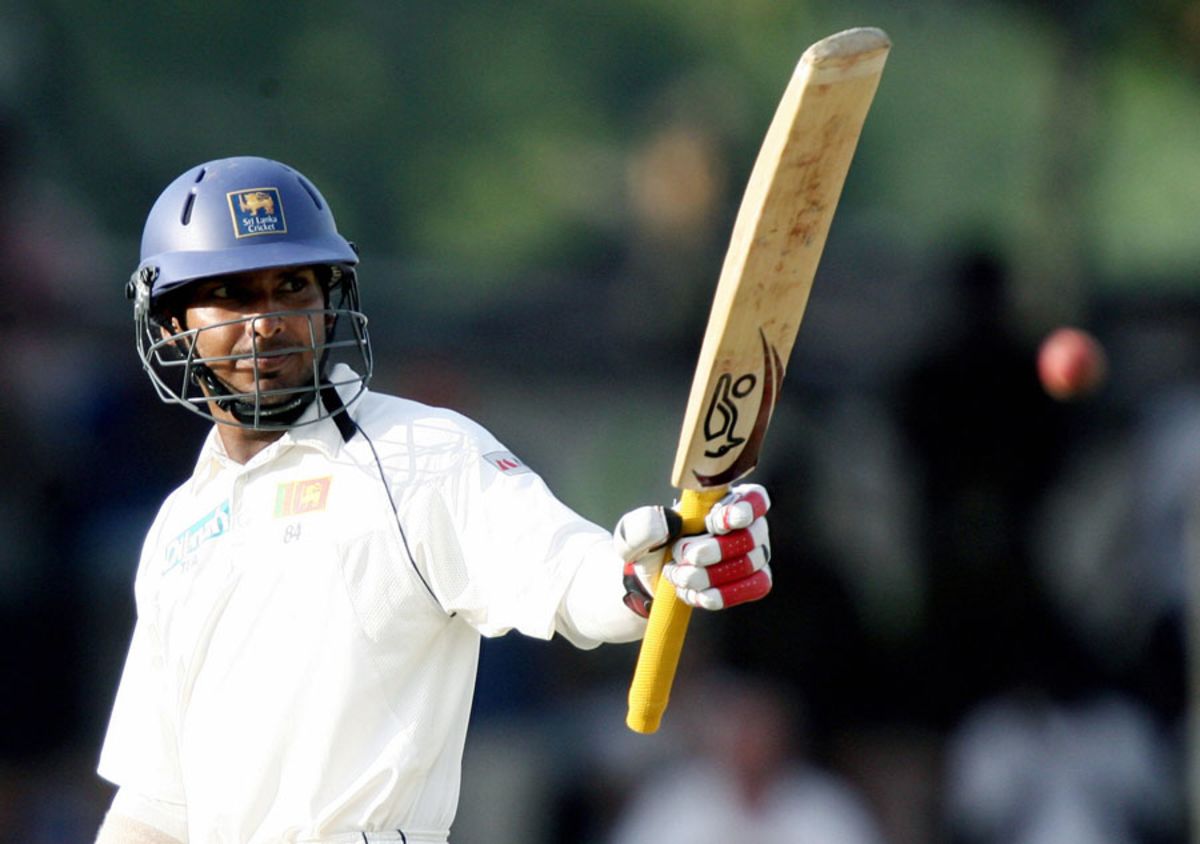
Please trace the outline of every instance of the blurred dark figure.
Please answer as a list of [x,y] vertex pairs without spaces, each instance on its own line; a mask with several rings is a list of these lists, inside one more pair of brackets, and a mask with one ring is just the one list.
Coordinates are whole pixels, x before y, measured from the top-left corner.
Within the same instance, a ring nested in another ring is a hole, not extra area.
[[955,269],[955,294],[960,297],[959,318],[925,360],[919,362],[901,388],[896,405],[902,433],[914,452],[918,491],[919,541],[928,579],[925,621],[914,658],[897,663],[894,687],[915,716],[943,729],[956,721],[973,702],[1002,690],[1029,685],[1070,693],[1079,682],[1080,655],[1071,652],[1031,573],[1032,518],[1067,446],[1069,408],[1052,401],[1041,389],[1035,370],[1035,342],[1025,342],[1010,328],[1007,271],[995,254],[981,250],[968,252]]
[[[191,453],[177,448],[180,424],[159,422],[166,408],[144,389],[143,376],[134,368],[105,368],[112,359],[130,354],[126,320],[108,321],[108,303],[116,302],[124,312],[123,279],[107,272],[96,216],[63,181],[47,180],[32,167],[33,133],[20,114],[0,110],[0,329],[10,363],[0,375],[1,476],[9,482],[0,489],[0,663],[0,687],[10,691],[0,703],[0,839],[34,843],[91,840],[111,796],[111,788],[94,774],[99,745],[132,627],[132,578],[141,542],[165,490],[177,482]],[[141,424],[125,424],[132,414]]]
[[[0,761],[24,764],[57,747],[63,736],[69,735],[75,714],[69,605],[64,597],[71,587],[57,584],[53,577],[63,549],[49,526],[59,517],[59,480],[42,460],[57,444],[57,432],[33,430],[29,409],[13,398],[19,394],[15,364],[0,379],[6,401],[0,404],[0,433],[6,445],[0,458],[0,473],[8,481],[0,492],[0,633],[6,646],[0,651],[0,683],[10,691],[0,705]],[[22,152],[26,149],[24,134],[12,115],[0,112],[0,194],[7,200],[0,207],[0,326],[11,358],[21,361],[25,346],[20,333],[24,325],[35,323],[41,314],[34,309],[46,266],[20,237]]]

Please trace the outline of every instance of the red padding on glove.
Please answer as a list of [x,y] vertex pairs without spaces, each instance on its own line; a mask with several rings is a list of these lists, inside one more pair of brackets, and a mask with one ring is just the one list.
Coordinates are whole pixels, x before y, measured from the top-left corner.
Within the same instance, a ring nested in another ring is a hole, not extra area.
[[711,587],[719,587],[748,577],[754,573],[754,565],[748,555],[743,555],[737,558],[708,566],[705,570],[708,576]]
[[755,519],[763,517],[769,509],[769,504],[765,495],[759,491],[753,491],[743,496],[742,500],[750,503],[752,507],[752,511]]
[[744,578],[733,583],[718,588],[725,608],[761,599],[770,592],[772,585],[771,577],[768,571],[764,569],[757,572],[749,577]]
[[755,539],[748,529],[742,529],[723,535],[719,535],[715,537],[721,552],[721,560],[728,560],[747,554],[756,547]]
[[[768,512],[768,502],[766,497],[760,492],[756,490],[737,496],[730,504],[735,504],[739,502],[746,502],[750,504],[754,519],[762,518]],[[729,519],[732,514],[732,508],[728,506],[722,511],[720,527],[726,530],[730,528]]]

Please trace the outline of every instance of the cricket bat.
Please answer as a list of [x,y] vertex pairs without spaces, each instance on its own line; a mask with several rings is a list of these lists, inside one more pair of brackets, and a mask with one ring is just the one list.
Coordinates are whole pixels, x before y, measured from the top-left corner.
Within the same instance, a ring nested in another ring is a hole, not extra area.
[[[703,517],[730,485],[755,468],[843,185],[890,48],[888,36],[877,28],[854,28],[821,39],[803,53],[769,127],[748,182],[721,271],[688,402],[671,481],[681,491],[680,508],[685,534],[704,533]],[[659,577],[629,694],[628,727],[639,733],[655,733],[665,711],[692,609],[677,598],[672,583]]]

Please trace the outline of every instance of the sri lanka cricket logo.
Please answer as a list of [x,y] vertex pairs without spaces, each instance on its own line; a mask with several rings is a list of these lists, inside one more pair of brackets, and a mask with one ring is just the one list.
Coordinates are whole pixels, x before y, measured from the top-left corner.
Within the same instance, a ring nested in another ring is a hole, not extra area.
[[759,382],[759,374],[752,372],[740,374],[721,373],[708,404],[708,409],[704,420],[705,456],[716,459],[739,447],[740,451],[732,463],[720,472],[710,475],[694,472],[696,479],[705,487],[729,484],[751,470],[756,465],[764,436],[777,399],[784,374],[783,363],[777,351],[768,341],[760,328],[759,332],[763,357],[761,378],[762,382],[758,405],[751,427],[744,436],[739,434],[739,421],[746,402],[752,399]]
[[229,192],[227,197],[234,227],[235,237],[240,238],[259,235],[286,233],[287,229],[278,188],[270,187],[261,187]]

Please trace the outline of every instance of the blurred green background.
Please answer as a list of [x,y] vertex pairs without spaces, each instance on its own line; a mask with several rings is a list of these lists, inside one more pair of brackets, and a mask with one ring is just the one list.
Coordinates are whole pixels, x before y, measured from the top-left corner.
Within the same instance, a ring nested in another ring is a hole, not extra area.
[[[895,44],[841,202],[761,471],[775,493],[779,596],[755,623],[723,618],[697,633],[697,659],[772,677],[807,723],[808,763],[834,772],[861,791],[888,841],[1017,841],[977,830],[951,784],[958,730],[985,701],[1019,688],[1062,707],[1117,693],[1153,724],[1157,805],[1121,841],[1184,841],[1184,576],[1196,449],[1200,240],[1200,4],[1192,0],[717,2],[701,0],[169,3],[9,0],[0,7],[1,326],[10,355],[0,379],[7,488],[0,496],[0,615],[6,704],[0,747],[0,823],[27,842],[88,840],[109,795],[91,773],[132,621],[131,584],[138,546],[161,497],[187,474],[204,427],[157,403],[137,368],[123,283],[137,261],[141,223],[160,189],[191,164],[248,153],[285,160],[320,185],[344,233],[362,248],[362,290],[379,361],[376,388],[458,408],[480,420],[543,474],[564,501],[604,525],[635,504],[669,498],[668,474],[696,350],[733,217],[762,135],[799,53],[817,38],[857,24],[884,27]],[[559,647],[504,643],[485,647],[476,746],[513,762],[513,746],[589,730],[624,748],[621,720],[566,723],[580,689],[618,698],[633,651],[581,655]],[[544,748],[527,764],[524,793],[494,793],[486,757],[468,749],[467,795],[522,803],[491,840],[605,840],[645,750],[568,760]],[[1101,396],[1066,408],[1037,397],[1032,362],[1038,338],[1063,321],[1093,328],[1110,351],[1110,380]],[[976,540],[978,570],[932,551],[946,522],[977,517],[1004,524]],[[984,316],[1006,345],[972,351],[974,278],[996,279]],[[606,770],[605,800],[545,784],[545,771]],[[918,402],[924,360],[956,360],[958,383]],[[944,513],[935,504],[946,463],[981,467]],[[475,801],[464,800],[463,843],[480,827]],[[1021,535],[1011,556],[987,537]]]

